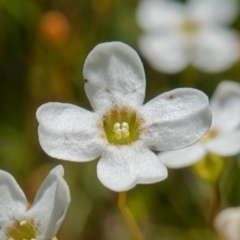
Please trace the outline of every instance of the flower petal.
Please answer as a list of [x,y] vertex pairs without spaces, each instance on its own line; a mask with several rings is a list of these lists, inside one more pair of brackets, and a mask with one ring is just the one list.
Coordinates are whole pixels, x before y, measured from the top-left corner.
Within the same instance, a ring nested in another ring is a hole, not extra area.
[[183,4],[174,1],[168,0],[141,0],[137,10],[137,13],[136,17],[139,24],[144,30],[167,30],[171,28],[176,28],[179,24],[184,16],[184,13]]
[[38,191],[34,201],[30,210],[26,214],[27,216],[32,217],[36,220],[39,227],[39,232],[38,239],[50,239],[54,237],[58,230],[61,224],[65,217],[70,201],[70,195],[68,186],[63,178],[64,172],[63,166],[59,165],[51,171],[43,182]]
[[208,25],[211,24],[230,24],[237,17],[239,10],[238,4],[236,0],[190,0],[189,5],[188,3],[189,11],[190,15],[191,13],[191,18],[200,23]]
[[229,131],[234,129],[239,126],[240,126],[240,84],[236,82],[230,81],[222,81],[217,87],[211,99],[210,104],[213,115],[213,119],[212,128],[221,131]]
[[13,177],[8,173],[4,171],[0,170],[0,227],[0,239],[4,239],[6,238],[5,233],[6,228],[10,226],[11,225],[11,221],[21,215],[26,211],[27,205],[27,201],[25,196],[23,192]]
[[149,62],[152,67],[157,70],[168,73],[175,73],[180,71],[185,68],[188,64],[189,60],[188,55],[186,51],[185,44],[183,40],[178,32],[169,32],[167,33],[157,33],[147,34],[140,37],[139,42],[139,47],[142,53]]
[[240,221],[240,208],[238,207],[232,208],[234,207],[225,209],[218,214],[214,221],[214,226],[221,239],[232,240],[239,240],[240,238],[240,233],[239,229]]
[[240,130],[232,132],[223,134],[221,134],[214,138],[213,138],[206,142],[206,145],[210,152],[220,156],[232,156],[237,154],[240,153]]
[[112,42],[110,43],[103,43],[96,46],[89,54],[84,64],[83,73],[85,81],[85,90],[92,107],[96,111],[108,108],[114,105],[122,105],[126,104],[134,106],[142,105],[145,94],[145,86],[146,84],[145,75],[142,63],[137,53],[127,45],[119,42]]
[[99,157],[106,144],[106,140],[102,135],[101,129],[97,125],[99,117],[96,113],[92,113],[79,107],[70,104],[54,103],[48,103],[39,107],[37,111],[37,117],[39,124],[39,141],[44,151],[50,156],[61,159],[75,161],[88,161]]
[[141,139],[147,144],[149,148],[160,151],[182,148],[191,145],[204,135],[208,130],[211,124],[211,111],[209,105],[207,96],[202,92],[198,90],[189,88],[181,88],[162,94],[149,102],[139,110],[145,120],[144,129],[146,129],[141,135]]
[[163,163],[169,168],[178,168],[187,167],[197,162],[203,158],[206,154],[207,153],[206,149],[203,144],[197,143],[188,147],[176,150],[162,152],[158,154],[158,156]]
[[142,183],[146,184],[153,183],[163,180],[167,177],[167,169],[161,162],[153,152],[149,151],[141,141],[137,141],[132,144],[127,146],[125,145],[116,147],[112,145],[108,146],[105,152],[101,158],[98,164],[97,169],[98,177],[103,184],[107,187],[114,191],[126,191],[132,188],[137,184]]
[[214,73],[224,71],[230,68],[239,58],[239,40],[237,34],[233,31],[222,28],[215,28],[204,28],[195,39],[195,50],[192,61],[194,66],[205,72]]

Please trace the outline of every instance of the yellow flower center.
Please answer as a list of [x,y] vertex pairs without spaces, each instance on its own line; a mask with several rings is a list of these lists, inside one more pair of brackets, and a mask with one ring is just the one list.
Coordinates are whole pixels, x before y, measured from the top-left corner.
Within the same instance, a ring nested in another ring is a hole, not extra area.
[[143,129],[142,128],[143,119],[139,117],[135,110],[131,109],[127,107],[123,107],[119,109],[115,108],[110,109],[103,117],[103,128],[107,139],[109,143],[117,145],[124,145],[129,144],[139,139],[140,134]]
[[196,33],[199,27],[198,24],[191,20],[188,19],[186,20],[182,23],[181,28],[182,32],[187,35],[191,35]]
[[15,220],[13,223],[11,227],[7,228],[7,240],[38,240],[36,239],[37,231],[37,227],[35,224],[33,219],[32,219],[29,221],[25,220],[21,221]]

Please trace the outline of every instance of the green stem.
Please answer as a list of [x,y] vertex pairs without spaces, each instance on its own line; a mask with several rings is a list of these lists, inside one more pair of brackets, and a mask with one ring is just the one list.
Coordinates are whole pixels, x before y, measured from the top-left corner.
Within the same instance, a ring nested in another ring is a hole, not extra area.
[[214,225],[213,224],[213,222],[215,218],[218,213],[220,208],[221,198],[220,190],[219,181],[214,185],[213,194],[213,195],[211,207],[209,219],[210,224]]
[[120,192],[118,196],[118,205],[121,212],[135,240],[144,240],[143,236],[134,219],[131,213],[127,207],[126,204],[126,196],[127,192]]

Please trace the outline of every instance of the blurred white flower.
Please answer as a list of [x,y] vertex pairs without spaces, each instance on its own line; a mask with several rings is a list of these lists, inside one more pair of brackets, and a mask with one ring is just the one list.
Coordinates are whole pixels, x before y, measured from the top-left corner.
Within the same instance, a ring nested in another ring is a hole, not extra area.
[[231,67],[239,58],[239,39],[237,33],[227,26],[233,21],[238,13],[238,8],[236,0],[190,0],[185,4],[170,0],[142,0],[139,5],[137,12],[137,21],[144,31],[143,35],[139,38],[139,46],[142,53],[153,67],[157,70],[169,73],[175,73],[181,71],[189,64],[205,72],[213,73],[223,71]]
[[233,208],[228,208],[220,212],[216,217],[214,221],[214,226],[221,240],[239,240],[240,238],[240,207],[231,207]]
[[118,42],[100,44],[93,49],[86,59],[83,71],[85,82],[85,90],[92,107],[95,112],[91,112],[71,104],[55,103],[48,103],[41,106],[37,111],[37,118],[39,122],[39,142],[46,153],[55,158],[74,161],[89,161],[100,157],[97,167],[98,177],[103,184],[114,191],[125,191],[140,183],[152,183],[160,181],[167,177],[167,169],[150,149],[157,150],[177,149],[192,144],[207,132],[211,124],[211,114],[207,96],[200,91],[188,88],[178,89],[163,94],[142,106],[145,94],[145,87],[146,83],[144,69],[139,57],[135,51],[125,44]]
[[197,162],[206,156],[208,152],[212,153],[219,156],[224,156],[222,157],[237,155],[240,151],[240,84],[235,82],[229,81],[222,81],[218,86],[210,101],[210,105],[212,112],[213,116],[213,120],[212,125],[208,133],[201,139],[196,143],[189,147],[178,150],[162,152],[158,155],[165,165],[170,168],[179,168],[189,166]]
[[27,210],[28,202],[23,192],[13,177],[7,172],[0,170],[0,227],[0,239],[5,240],[48,240],[54,237],[63,221],[70,202],[70,196],[68,187],[63,178],[64,169],[59,165],[50,172],[40,187],[31,208]]

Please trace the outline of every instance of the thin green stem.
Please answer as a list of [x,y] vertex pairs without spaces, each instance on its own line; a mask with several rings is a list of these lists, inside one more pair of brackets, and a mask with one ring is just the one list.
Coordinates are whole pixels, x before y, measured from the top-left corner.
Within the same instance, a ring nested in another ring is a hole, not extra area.
[[210,224],[214,225],[213,224],[213,222],[215,218],[218,213],[220,208],[221,198],[219,182],[219,180],[215,185],[213,190],[213,194],[212,203],[211,207],[209,220]]
[[124,217],[127,224],[135,240],[144,240],[143,236],[134,219],[131,213],[127,207],[126,204],[126,196],[127,192],[120,192],[118,196],[118,205],[121,212]]

